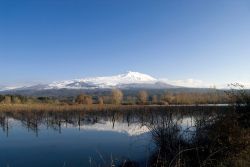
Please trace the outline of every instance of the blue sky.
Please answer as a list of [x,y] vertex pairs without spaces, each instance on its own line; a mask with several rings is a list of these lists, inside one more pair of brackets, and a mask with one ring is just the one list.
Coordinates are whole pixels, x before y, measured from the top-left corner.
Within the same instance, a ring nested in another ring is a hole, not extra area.
[[244,0],[142,0],[14,0],[0,0],[0,85],[46,82],[90,76],[97,76],[117,74],[130,70],[149,74],[157,78],[166,78],[170,80],[182,80],[190,78],[201,80],[205,83],[213,83],[220,84],[238,81],[250,83],[250,0]]

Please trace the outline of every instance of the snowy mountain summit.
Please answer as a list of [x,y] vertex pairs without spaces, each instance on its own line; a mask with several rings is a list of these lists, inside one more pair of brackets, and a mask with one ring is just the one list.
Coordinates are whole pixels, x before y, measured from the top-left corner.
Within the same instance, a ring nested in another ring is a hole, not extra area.
[[116,75],[111,76],[95,77],[76,79],[63,81],[59,81],[53,82],[49,84],[40,84],[31,86],[27,86],[15,89],[8,89],[11,90],[41,90],[62,89],[111,89],[115,88],[124,89],[130,89],[139,88],[152,89],[173,88],[177,86],[170,85],[155,78],[149,75],[137,72],[128,71],[127,73]]
[[153,84],[157,82],[158,80],[146,74],[144,74],[137,72],[128,71],[127,73],[112,76],[96,77],[79,79],[71,80],[64,81],[54,82],[48,85],[47,89],[52,89],[71,88],[76,88],[74,89],[81,88],[105,88],[124,87],[125,85],[138,84]]

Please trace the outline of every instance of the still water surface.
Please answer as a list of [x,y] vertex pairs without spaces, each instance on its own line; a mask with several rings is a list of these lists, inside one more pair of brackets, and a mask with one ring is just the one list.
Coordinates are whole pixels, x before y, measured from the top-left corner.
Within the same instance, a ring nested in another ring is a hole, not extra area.
[[[0,113],[0,167],[63,167],[72,166],[76,167],[97,166],[109,166],[114,163],[117,167],[125,161],[132,161],[136,162],[141,166],[146,166],[152,152],[155,151],[155,145],[152,139],[151,131],[152,127],[160,123],[163,117],[169,117],[169,114],[165,115],[160,112],[155,112],[148,114],[141,112],[135,113],[131,112],[95,113],[88,114],[84,113],[79,114],[74,112],[70,113],[31,113],[20,112],[16,113]],[[185,129],[194,130],[195,117],[188,115],[183,116],[178,114],[173,116],[171,113],[171,118],[184,132]]]

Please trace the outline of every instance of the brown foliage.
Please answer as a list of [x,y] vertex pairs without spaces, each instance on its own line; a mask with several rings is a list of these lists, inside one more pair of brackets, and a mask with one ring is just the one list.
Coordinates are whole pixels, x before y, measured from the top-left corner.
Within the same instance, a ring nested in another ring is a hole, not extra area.
[[138,94],[138,102],[141,104],[145,104],[147,102],[148,98],[148,93],[145,91],[140,91]]
[[113,89],[111,93],[111,98],[112,104],[121,104],[121,103],[123,99],[123,95],[122,91],[117,89]]
[[103,105],[104,103],[103,97],[98,97],[98,103],[99,105]]
[[212,92],[208,92],[196,93],[192,92],[170,93],[165,93],[165,94],[161,96],[161,101],[166,102],[169,104],[208,104],[219,104],[228,103],[228,101],[229,101],[227,96],[225,93],[219,94],[215,91],[210,91]]
[[85,104],[89,105],[93,103],[92,98],[92,97],[87,95],[81,94],[77,96],[75,101],[77,102],[75,103],[81,104]]
[[158,104],[158,99],[157,95],[153,95],[152,98],[152,104]]

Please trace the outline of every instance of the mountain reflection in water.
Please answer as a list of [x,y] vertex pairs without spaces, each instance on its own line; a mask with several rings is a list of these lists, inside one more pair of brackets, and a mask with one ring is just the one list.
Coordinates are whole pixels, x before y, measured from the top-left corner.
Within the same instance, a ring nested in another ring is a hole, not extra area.
[[53,167],[70,166],[108,166],[111,164],[118,165],[128,161],[135,162],[139,166],[146,166],[149,160],[151,155],[155,150],[157,145],[152,137],[154,129],[160,127],[165,120],[171,120],[173,124],[178,127],[180,136],[184,134],[187,141],[195,130],[196,117],[197,118],[206,113],[196,112],[189,112],[151,111],[145,111],[135,112],[131,111],[125,112],[114,111],[98,112],[73,112],[4,112],[0,113],[0,144],[0,166],[9,166],[13,167],[18,166],[32,167],[49,166]]

